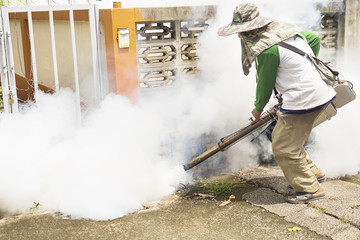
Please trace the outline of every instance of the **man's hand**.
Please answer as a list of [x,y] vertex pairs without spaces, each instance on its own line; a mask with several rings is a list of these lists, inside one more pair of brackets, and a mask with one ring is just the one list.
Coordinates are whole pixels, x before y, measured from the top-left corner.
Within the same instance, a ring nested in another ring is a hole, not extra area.
[[260,120],[262,118],[260,118],[262,111],[260,112],[257,111],[255,107],[252,111],[252,114],[256,120]]

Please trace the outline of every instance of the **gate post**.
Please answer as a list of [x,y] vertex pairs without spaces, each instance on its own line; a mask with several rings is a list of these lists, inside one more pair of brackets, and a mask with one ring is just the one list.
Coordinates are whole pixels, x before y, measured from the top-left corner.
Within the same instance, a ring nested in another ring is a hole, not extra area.
[[17,91],[16,84],[15,75],[15,71],[12,47],[10,30],[9,19],[9,15],[5,7],[1,7],[0,16],[0,44],[1,58],[0,62],[1,68],[1,80],[3,96],[4,109],[6,113],[17,113],[18,111]]

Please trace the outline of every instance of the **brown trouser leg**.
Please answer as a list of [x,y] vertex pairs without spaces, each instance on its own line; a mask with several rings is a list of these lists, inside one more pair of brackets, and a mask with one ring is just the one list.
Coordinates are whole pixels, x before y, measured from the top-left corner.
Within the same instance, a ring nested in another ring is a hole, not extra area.
[[304,146],[309,137],[312,130],[315,119],[320,114],[321,110],[319,110],[314,112],[302,114],[286,114],[279,112],[278,115],[278,120],[272,134],[272,145],[274,157],[276,161],[281,168],[286,179],[294,189],[297,192],[304,192],[313,193],[319,190],[320,186],[315,176],[315,175],[319,170],[313,162],[305,150]]

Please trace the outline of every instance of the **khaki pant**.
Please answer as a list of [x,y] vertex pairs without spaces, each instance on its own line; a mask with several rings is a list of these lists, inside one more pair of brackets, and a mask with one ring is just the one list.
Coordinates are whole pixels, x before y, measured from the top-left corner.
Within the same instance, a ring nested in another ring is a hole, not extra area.
[[272,145],[274,157],[276,161],[282,170],[286,179],[294,189],[297,192],[302,192],[313,193],[319,190],[320,186],[315,176],[319,170],[313,162],[305,150],[304,146],[309,137],[312,130],[315,119],[320,114],[321,110],[319,110],[314,112],[302,114],[287,114],[279,112],[278,115],[278,120],[272,134]]

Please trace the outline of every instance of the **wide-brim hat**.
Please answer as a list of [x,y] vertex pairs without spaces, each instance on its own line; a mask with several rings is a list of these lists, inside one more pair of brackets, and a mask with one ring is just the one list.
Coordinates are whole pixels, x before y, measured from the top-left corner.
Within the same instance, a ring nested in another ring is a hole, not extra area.
[[219,28],[218,33],[219,36],[228,36],[237,33],[241,32],[245,32],[261,28],[271,23],[273,21],[268,18],[260,16],[260,13],[257,6],[253,4],[249,3],[244,3],[246,4],[241,4],[236,7],[233,13],[233,18],[232,22],[223,27]]

